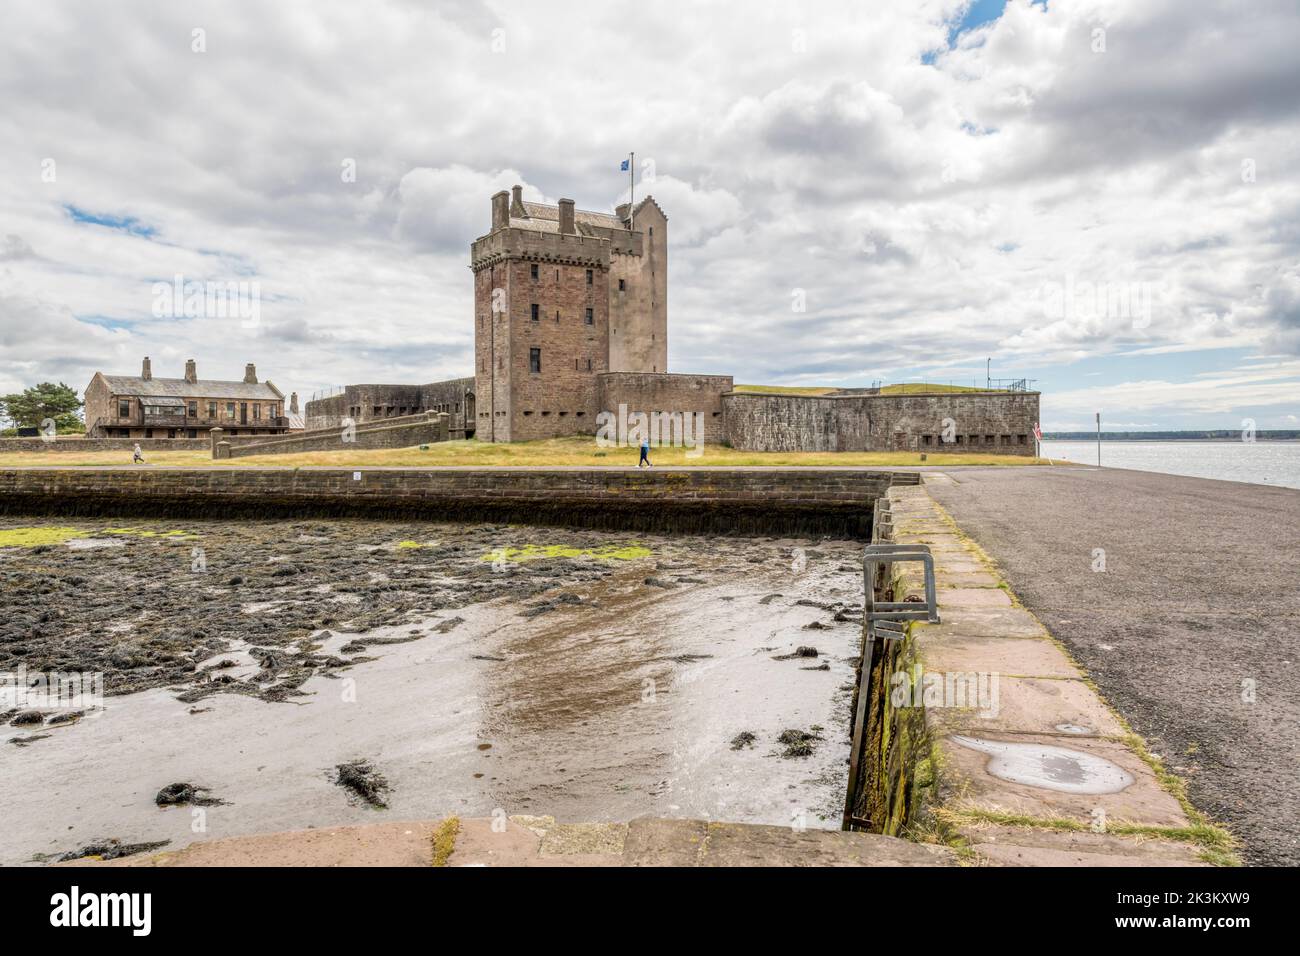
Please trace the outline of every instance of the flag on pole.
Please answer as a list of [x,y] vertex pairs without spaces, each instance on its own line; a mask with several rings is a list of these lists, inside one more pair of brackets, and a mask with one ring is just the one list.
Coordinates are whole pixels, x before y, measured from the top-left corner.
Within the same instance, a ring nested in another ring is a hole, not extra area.
[[1042,439],[1042,435],[1041,430],[1039,423],[1035,423],[1033,427],[1033,432],[1037,441],[1041,443]]
[[628,159],[624,159],[621,163],[620,167],[620,171],[630,171],[630,162]]

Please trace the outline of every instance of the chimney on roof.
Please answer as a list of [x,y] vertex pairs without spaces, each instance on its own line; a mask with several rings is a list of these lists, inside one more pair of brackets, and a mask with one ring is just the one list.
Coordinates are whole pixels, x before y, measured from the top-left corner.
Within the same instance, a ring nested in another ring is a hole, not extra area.
[[512,188],[512,199],[510,213],[512,217],[521,218],[527,218],[527,214],[522,201],[522,185],[514,185]]
[[572,234],[576,232],[575,223],[575,204],[573,200],[569,199],[560,199],[558,204],[559,214],[559,224],[558,229],[561,234]]
[[254,363],[248,363],[245,368],[245,372],[243,381],[247,384],[257,384],[258,382]]
[[294,414],[298,414],[299,410],[298,395],[296,391],[291,394],[290,398],[289,411]]
[[192,385],[197,382],[197,378],[196,363],[194,359],[190,359],[186,361],[185,367],[184,380]]
[[493,195],[492,200],[492,231],[494,232],[509,226],[509,212],[510,194],[503,190]]
[[147,356],[143,358],[141,376],[142,380],[151,380],[152,376],[151,371],[151,365],[150,358]]

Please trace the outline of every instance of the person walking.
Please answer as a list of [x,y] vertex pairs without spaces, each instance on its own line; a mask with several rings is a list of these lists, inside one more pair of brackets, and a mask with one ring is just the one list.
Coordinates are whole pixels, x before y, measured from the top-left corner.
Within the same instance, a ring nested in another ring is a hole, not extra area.
[[133,463],[145,463],[142,453],[141,445],[137,442],[134,446],[133,451]]
[[650,443],[648,437],[642,439],[640,447],[640,459],[638,463],[638,468],[643,466],[652,467],[649,457]]

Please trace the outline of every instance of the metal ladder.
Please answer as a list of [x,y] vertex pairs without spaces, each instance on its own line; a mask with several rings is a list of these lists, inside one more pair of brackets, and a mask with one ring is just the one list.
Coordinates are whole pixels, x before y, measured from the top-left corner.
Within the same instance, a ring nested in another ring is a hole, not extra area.
[[[849,830],[853,824],[865,822],[852,817],[866,732],[867,710],[875,641],[901,640],[906,634],[906,622],[916,620],[939,623],[933,556],[927,544],[867,544],[863,554],[864,596],[864,637],[850,758],[849,775],[842,829]],[[925,602],[879,602],[875,600],[875,584],[879,570],[885,570],[885,587],[890,583],[887,569],[896,562],[919,561],[924,565]]]

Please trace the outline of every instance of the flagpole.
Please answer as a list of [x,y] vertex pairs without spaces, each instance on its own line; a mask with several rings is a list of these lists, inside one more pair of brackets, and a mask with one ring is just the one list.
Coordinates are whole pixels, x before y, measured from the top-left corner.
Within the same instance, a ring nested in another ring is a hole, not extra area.
[[630,231],[634,231],[635,185],[634,172],[635,174],[635,155],[634,151],[630,153],[629,171],[630,183],[630,194],[629,213]]

